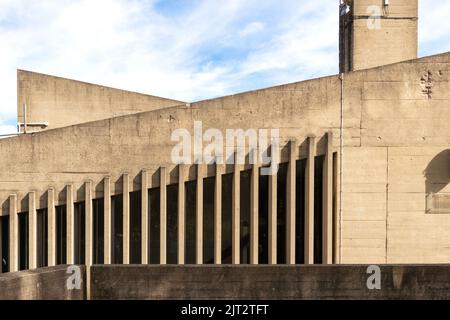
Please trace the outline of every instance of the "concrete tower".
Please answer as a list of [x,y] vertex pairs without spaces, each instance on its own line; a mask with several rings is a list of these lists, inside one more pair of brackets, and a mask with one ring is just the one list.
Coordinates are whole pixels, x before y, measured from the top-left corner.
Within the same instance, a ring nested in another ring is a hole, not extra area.
[[341,0],[340,11],[340,72],[346,72],[360,70],[417,58],[418,44],[418,0]]

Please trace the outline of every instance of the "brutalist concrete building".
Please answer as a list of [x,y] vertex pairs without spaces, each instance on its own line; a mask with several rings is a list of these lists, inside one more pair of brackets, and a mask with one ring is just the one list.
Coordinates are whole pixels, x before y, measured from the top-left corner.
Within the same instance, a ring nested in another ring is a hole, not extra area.
[[[18,70],[18,135],[0,140],[0,238],[1,272],[8,273],[60,265],[151,265],[154,269],[166,265],[200,265],[193,272],[201,273],[212,265],[250,265],[242,272],[255,273],[256,265],[280,265],[437,264],[450,263],[450,53],[417,58],[418,0],[342,0],[340,8],[340,74],[193,103],[151,96],[25,71]],[[221,143],[208,161],[197,155],[211,146],[214,138],[231,130],[245,135],[244,144],[232,139]],[[179,130],[190,135],[194,152],[176,164],[173,156],[181,141],[173,138]],[[279,161],[278,171],[267,175],[262,171],[273,162],[253,161],[252,132],[258,133],[256,146],[259,152]],[[261,141],[261,133],[276,132],[279,139],[265,139],[266,145]],[[239,155],[245,157],[243,162],[235,161]]]

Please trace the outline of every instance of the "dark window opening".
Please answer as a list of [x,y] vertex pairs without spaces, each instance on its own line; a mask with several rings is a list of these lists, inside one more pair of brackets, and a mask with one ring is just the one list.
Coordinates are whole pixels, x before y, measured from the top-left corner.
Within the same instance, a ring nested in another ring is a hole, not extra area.
[[305,180],[306,160],[300,160],[296,162],[296,234],[295,238],[296,244],[296,264],[304,264],[305,262],[304,247],[305,243],[304,239],[305,231],[304,233],[305,225]]
[[37,210],[37,267],[40,268],[48,266],[48,213],[47,209]]
[[178,262],[177,252],[178,242],[178,184],[167,186],[167,264],[177,264]]
[[323,241],[322,237],[323,233],[322,231],[323,217],[323,202],[323,169],[325,157],[323,156],[319,156],[315,158],[315,165],[314,188],[314,264],[322,264],[322,254],[323,250],[322,245]]
[[123,195],[116,195],[111,198],[112,232],[113,241],[112,242],[112,260],[114,264],[123,264]]
[[280,164],[279,169],[277,175],[277,264],[286,264],[286,226],[287,204],[287,176],[288,164],[284,163],[285,164]]
[[241,171],[240,178],[240,264],[250,264],[250,206],[251,184],[251,177],[252,171]]
[[86,258],[86,219],[85,206],[85,202],[80,202],[75,204],[74,205],[74,258],[75,264],[81,264],[81,265],[85,264]]
[[0,264],[1,272],[6,273],[4,272],[9,272],[9,216],[2,216],[4,217],[0,217],[0,230],[1,234],[0,241],[1,241],[0,248],[1,251],[0,256],[1,262]]
[[56,206],[56,239],[57,261],[57,265],[66,264],[67,259],[66,255],[67,245],[67,213],[66,206],[65,205],[61,206]]
[[185,235],[186,239],[185,244],[185,254],[186,264],[196,264],[196,181],[185,182],[185,209],[186,217],[185,226],[186,224]]
[[258,225],[259,230],[258,234],[259,234],[258,244],[259,250],[259,264],[268,264],[268,220],[269,215],[268,213],[269,207],[268,209],[269,179],[269,175],[261,175],[262,168],[260,169],[259,178],[259,221]]
[[141,257],[141,250],[142,246],[141,241],[142,237],[141,236],[142,214],[141,191],[140,191],[130,193],[130,260],[131,264],[140,264],[142,260]]
[[150,251],[149,256],[151,264],[160,264],[160,189],[158,188],[148,190],[149,207],[148,205],[149,215],[149,229],[150,237],[149,235],[150,242],[149,249]]
[[232,264],[232,202],[233,180],[233,174],[227,174],[222,176],[222,264]]
[[28,255],[29,251],[28,240],[28,225],[29,223],[28,212],[23,212],[25,213],[20,213],[18,214],[19,230],[19,270],[27,270],[29,266]]
[[102,198],[93,200],[93,246],[94,244],[93,251],[93,264],[104,264],[104,199]]
[[203,199],[203,260],[204,264],[214,264],[214,208],[215,186],[215,176],[210,178],[204,179],[203,183],[203,192],[204,190]]

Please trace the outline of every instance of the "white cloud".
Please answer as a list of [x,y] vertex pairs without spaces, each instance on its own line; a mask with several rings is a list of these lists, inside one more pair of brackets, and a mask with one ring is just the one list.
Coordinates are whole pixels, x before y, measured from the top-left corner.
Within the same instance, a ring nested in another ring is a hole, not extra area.
[[[199,0],[188,2],[187,8],[179,9],[180,2],[151,0],[0,0],[0,120],[0,124],[11,125],[16,113],[16,68],[25,69],[188,101],[214,97],[264,86],[296,81],[338,72],[338,28],[337,1],[321,0],[312,1],[286,0],[275,1],[265,0]],[[446,44],[436,46],[436,40],[449,38],[450,24],[445,16],[450,10],[450,4],[435,0],[421,0],[421,38],[428,51],[439,52]],[[161,11],[159,6],[173,6]]]
[[257,21],[256,22],[252,22],[246,25],[243,30],[239,32],[239,33],[241,37],[245,37],[262,31],[264,29],[265,25],[264,23]]

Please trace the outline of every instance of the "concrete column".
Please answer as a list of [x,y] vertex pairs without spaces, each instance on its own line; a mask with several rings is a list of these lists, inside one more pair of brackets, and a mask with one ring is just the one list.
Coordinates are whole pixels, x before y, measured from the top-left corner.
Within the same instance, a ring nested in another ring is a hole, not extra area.
[[19,271],[19,231],[18,218],[17,199],[17,195],[10,195],[9,200],[9,216],[10,216],[9,220],[10,226],[9,225],[10,230],[9,241],[10,250],[9,255],[9,272],[15,272]]
[[48,225],[48,240],[47,238],[48,246],[48,266],[51,267],[56,265],[56,220],[55,197],[55,189],[49,189],[47,195],[47,203],[48,217],[47,221]]
[[149,226],[148,203],[148,174],[146,170],[141,171],[141,232],[141,264],[148,264],[149,262],[148,254],[149,250],[148,248],[149,240]]
[[259,168],[257,164],[252,165],[251,183],[250,216],[250,264],[259,264],[259,240],[259,205]]
[[323,208],[322,239],[323,264],[332,264],[333,262],[333,200],[333,147],[332,149],[333,137],[332,132],[327,133],[327,145],[325,157],[324,161],[323,178]]
[[[73,185],[66,185],[66,208],[67,218],[66,222],[67,234],[67,243],[66,258],[67,264],[74,264],[75,256],[75,227],[74,220],[75,222],[74,211],[74,189]],[[87,224],[87,218],[86,220],[86,226]]]
[[316,143],[315,137],[309,137],[307,162],[306,166],[305,181],[305,246],[305,264],[314,264],[314,181],[315,165]]
[[232,264],[240,264],[240,176],[241,168],[239,164],[237,164],[237,157],[235,157],[235,162],[233,175],[232,198]]
[[85,184],[85,260],[86,266],[91,266],[93,261],[93,214],[93,185],[92,181],[86,181]]
[[161,167],[160,172],[160,264],[164,266],[167,262],[167,177],[166,168]]
[[129,174],[125,173],[123,176],[123,264],[130,264],[130,197],[129,192],[130,194],[130,189]]
[[340,214],[341,216],[340,209],[340,178],[341,180],[340,171],[340,158],[338,155],[333,165],[334,167],[333,174],[334,178],[333,179],[334,183],[333,184],[333,192],[335,199],[335,205],[333,209],[334,215],[335,216],[334,223],[333,231],[335,236],[334,237],[334,258],[333,263],[337,264],[341,264],[341,219]]
[[112,229],[111,206],[111,190],[110,177],[105,177],[104,180],[104,264],[111,264],[112,250]]
[[181,265],[185,264],[185,221],[186,217],[185,200],[185,193],[186,171],[186,166],[182,164],[179,165],[178,195],[178,255],[177,263]]
[[269,176],[269,209],[268,216],[269,214],[268,221],[268,264],[277,264],[277,173]]
[[286,230],[286,264],[295,264],[296,258],[295,252],[296,252],[295,242],[296,228],[296,158],[298,145],[296,140],[290,142],[289,157],[287,177],[287,189],[286,199],[287,203]]
[[36,198],[36,192],[30,192],[28,196],[28,207],[29,221],[28,225],[29,245],[29,269],[31,270],[37,268],[37,221]]
[[196,264],[203,264],[203,204],[203,198],[204,194],[203,189],[203,181],[205,174],[205,166],[200,163],[197,167],[197,175],[196,198]]
[[220,164],[216,164],[215,189],[214,212],[214,262],[219,265],[222,264],[222,175],[224,171],[224,166]]

